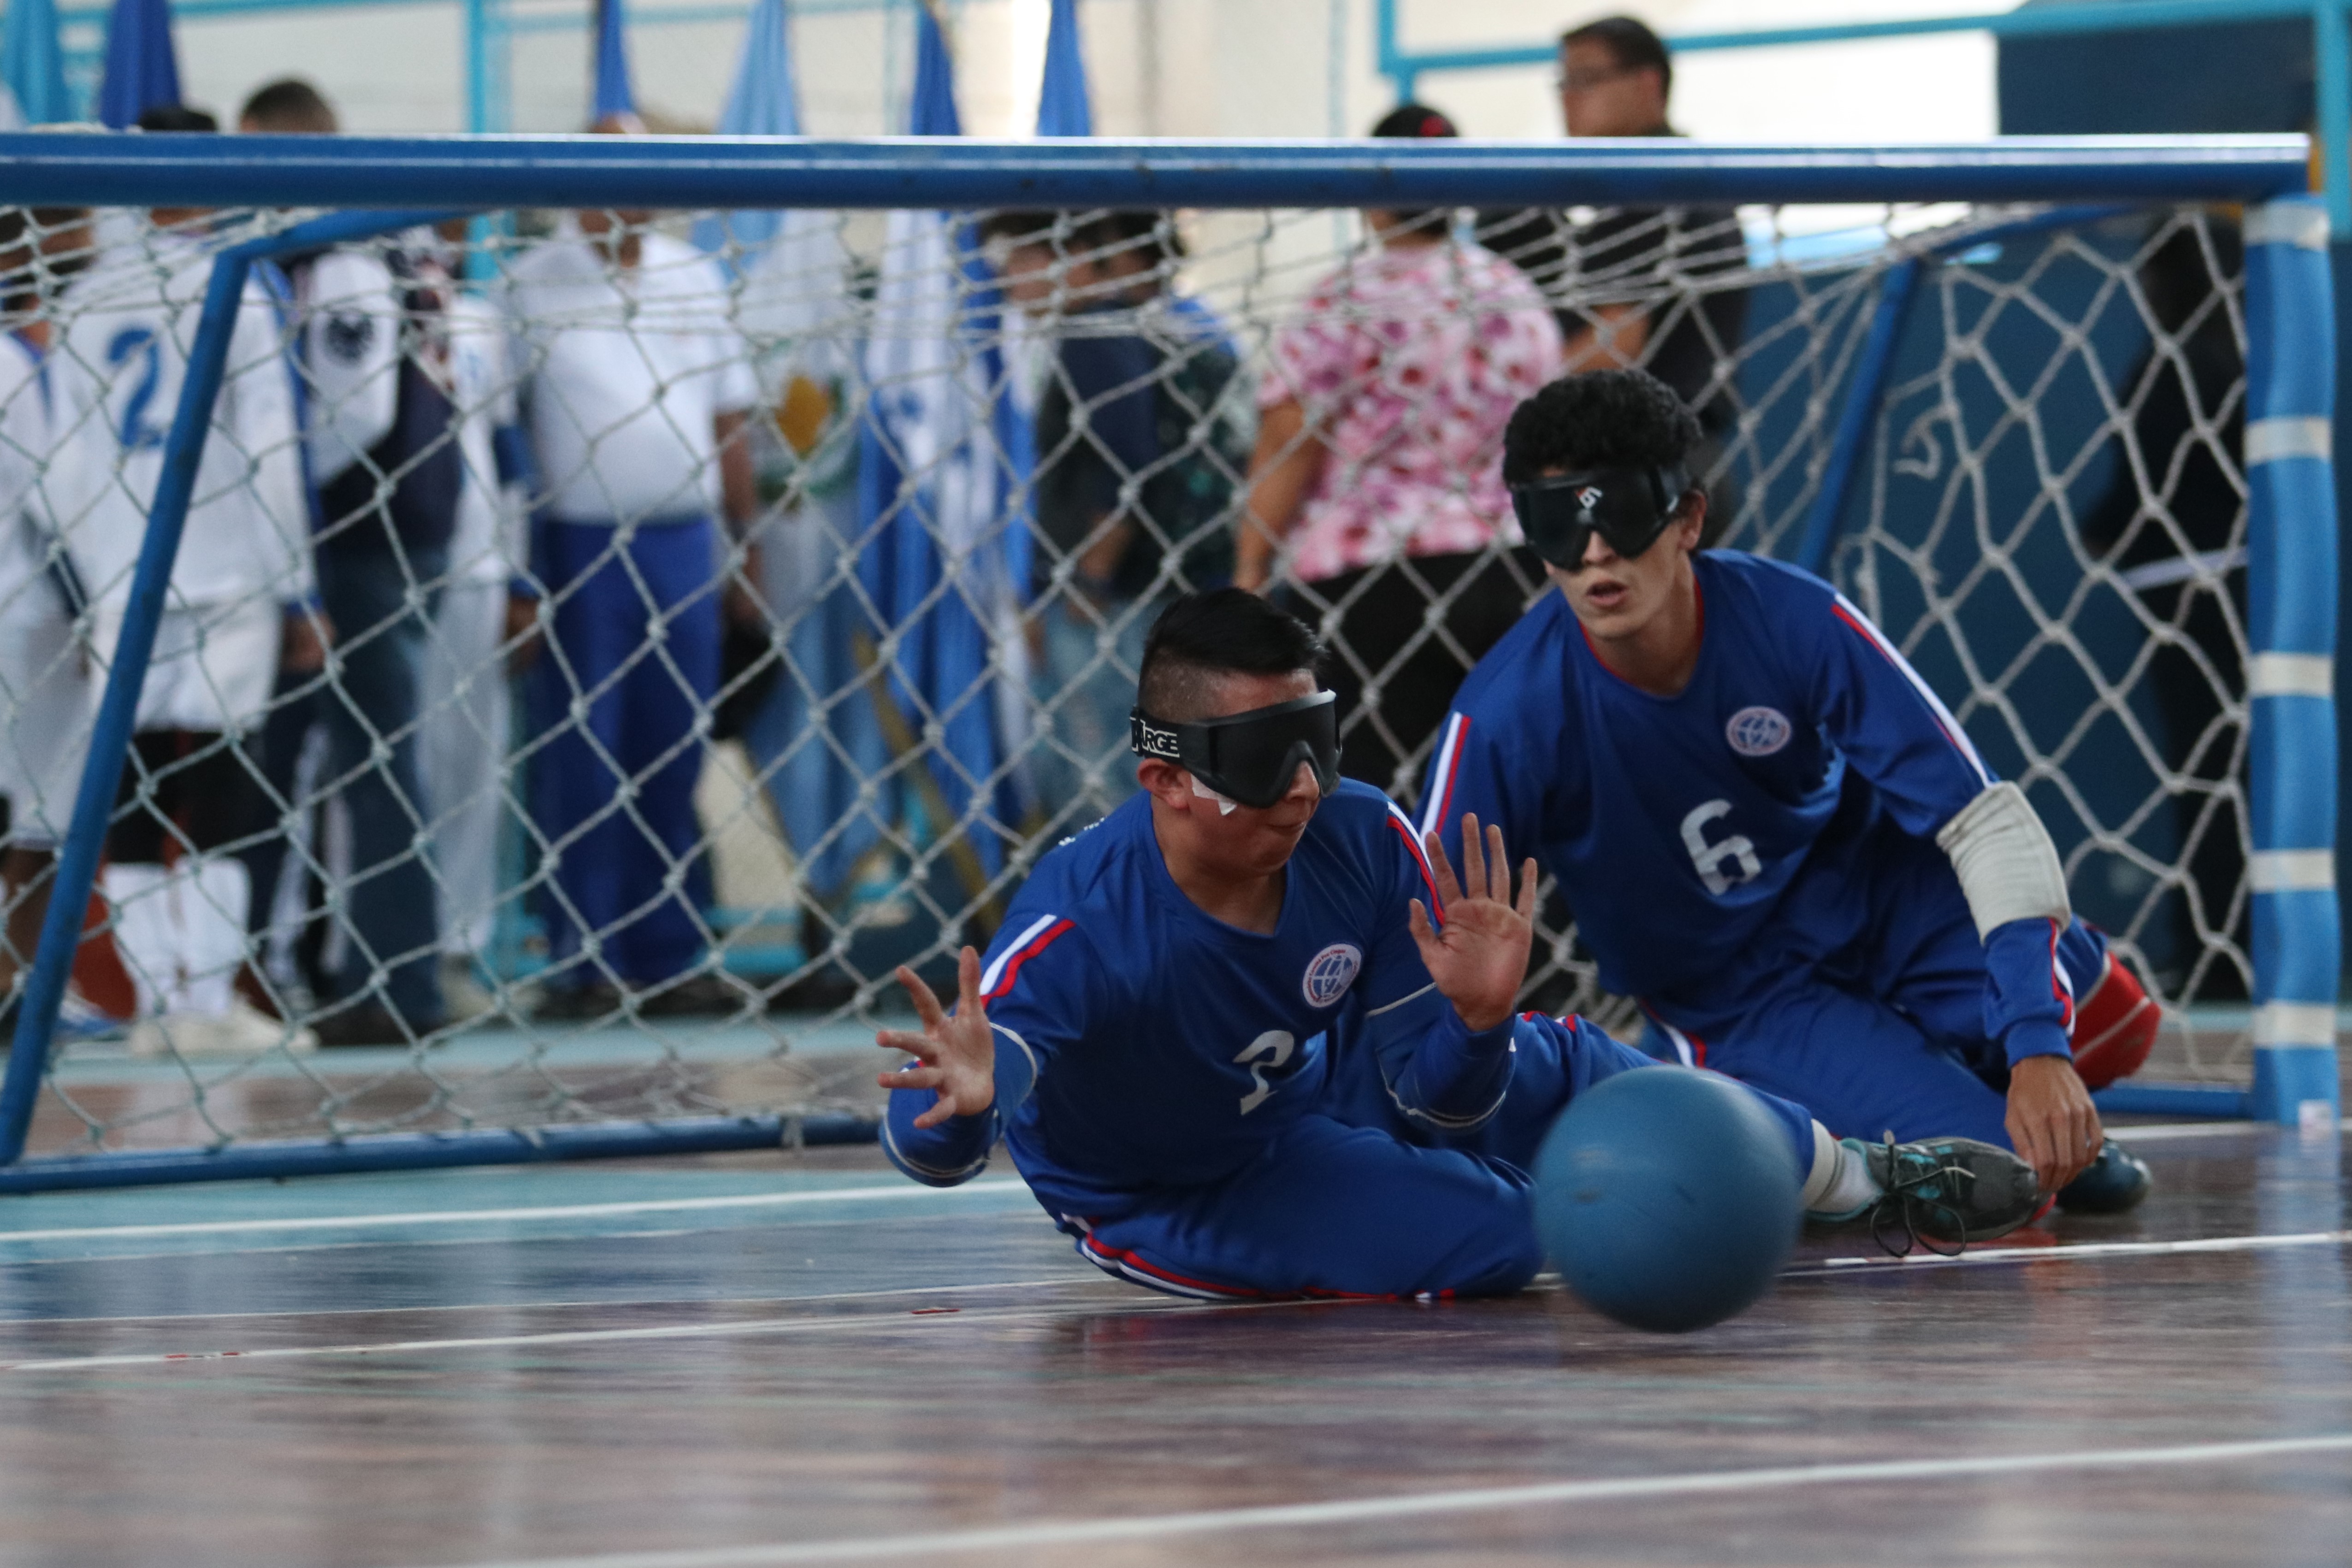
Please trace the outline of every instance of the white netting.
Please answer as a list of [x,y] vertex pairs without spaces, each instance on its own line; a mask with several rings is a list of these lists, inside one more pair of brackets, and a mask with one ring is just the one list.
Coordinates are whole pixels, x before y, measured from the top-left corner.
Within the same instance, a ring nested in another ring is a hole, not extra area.
[[[1497,537],[1500,413],[1574,355],[1612,346],[1648,362],[1702,407],[1722,543],[1796,556],[1889,268],[1926,258],[1904,337],[1825,559],[2040,808],[2065,860],[2075,902],[2147,971],[2175,1017],[2160,1062],[2173,1075],[2242,1076],[2243,1038],[2188,1028],[2186,1007],[2247,991],[2242,312],[2235,229],[2194,208],[2042,224],[2032,212],[1898,208],[1454,214],[1452,238],[1383,250],[1331,213],[498,216],[294,258],[248,287],[34,1146],[37,1150],[866,1104],[866,1060],[845,1047],[902,960],[937,973],[958,943],[983,941],[1033,857],[1133,788],[1124,726],[1143,630],[1181,586],[1256,571],[1333,635],[1349,770],[1412,798],[1454,683],[1545,584],[1532,559]],[[12,219],[13,319],[49,346],[6,361],[5,758],[13,817],[11,942],[28,946],[45,891],[43,849],[64,826],[213,255],[303,215],[38,213]],[[1262,511],[1307,441],[1357,506],[1235,552],[1254,474]],[[1530,995],[1615,1019],[1556,904]],[[1406,426],[1435,468],[1390,461]],[[1421,517],[1409,555],[1382,517]]]

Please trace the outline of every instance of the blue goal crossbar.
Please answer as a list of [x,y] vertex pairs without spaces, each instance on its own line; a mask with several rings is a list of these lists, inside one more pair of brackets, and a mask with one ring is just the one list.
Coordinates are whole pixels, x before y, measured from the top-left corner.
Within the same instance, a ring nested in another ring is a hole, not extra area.
[[[2246,1110],[2273,1122],[2338,1114],[2335,1016],[2340,959],[2335,873],[2336,507],[2329,449],[2334,338],[2325,211],[2306,195],[2308,145],[2303,137],[2019,139],[1966,145],[1787,148],[1646,142],[1484,143],[755,139],[173,137],[0,134],[0,204],[353,208],[228,248],[215,261],[114,657],[0,1091],[0,1191],[754,1147],[871,1137],[871,1124],[848,1116],[755,1116],[393,1134],[26,1157],[25,1149],[247,275],[255,262],[473,211],[510,207],[1329,207],[1793,203],[2231,201],[2247,203],[2249,544],[2256,1065],[2253,1092],[2146,1108]],[[1849,393],[1835,458],[1848,469],[1862,457],[1912,275],[1896,267]],[[1806,552],[1823,554],[1835,515],[1820,510],[1806,530]]]

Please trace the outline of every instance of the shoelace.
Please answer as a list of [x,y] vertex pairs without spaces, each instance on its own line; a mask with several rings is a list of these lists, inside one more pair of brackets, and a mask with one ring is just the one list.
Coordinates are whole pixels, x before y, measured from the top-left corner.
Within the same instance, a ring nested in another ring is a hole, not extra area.
[[[1975,1172],[1955,1165],[1933,1165],[1910,1176],[1901,1176],[1897,1143],[1890,1132],[1885,1137],[1887,1187],[1873,1209],[1870,1221],[1874,1239],[1888,1255],[1903,1259],[1920,1247],[1937,1256],[1958,1257],[1969,1244],[1965,1218],[1956,1201],[1947,1206],[1960,1233],[1958,1241],[1948,1250],[1920,1232],[1916,1222],[1915,1207],[1930,1201],[1918,1191],[1944,1176],[1974,1182]],[[1900,1246],[1889,1224],[1890,1211],[1901,1220]]]

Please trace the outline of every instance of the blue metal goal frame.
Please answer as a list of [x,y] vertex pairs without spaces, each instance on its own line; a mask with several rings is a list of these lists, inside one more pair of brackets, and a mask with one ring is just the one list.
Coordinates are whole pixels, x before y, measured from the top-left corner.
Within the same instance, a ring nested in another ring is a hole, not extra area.
[[[2142,1089],[2142,1110],[2241,1110],[2279,1123],[2337,1113],[2338,904],[2334,877],[2336,520],[2328,434],[2334,337],[2325,210],[2305,192],[2308,144],[2299,137],[2019,139],[1958,146],[1739,147],[1655,142],[1496,143],[749,139],[543,137],[131,139],[113,135],[0,134],[0,204],[354,208],[230,247],[215,259],[125,614],[0,1092],[0,1192],[752,1147],[870,1138],[871,1124],[852,1116],[746,1116],[383,1134],[26,1157],[24,1154],[246,279],[255,261],[478,210],[514,207],[1348,207],[1790,203],[2232,201],[2253,204],[2247,226],[2249,542],[2256,1068],[2253,1092]],[[1849,466],[1862,456],[1914,273],[1892,270],[1841,424],[1838,455]],[[1807,550],[1823,555],[1835,514],[1824,508],[1806,532]]]

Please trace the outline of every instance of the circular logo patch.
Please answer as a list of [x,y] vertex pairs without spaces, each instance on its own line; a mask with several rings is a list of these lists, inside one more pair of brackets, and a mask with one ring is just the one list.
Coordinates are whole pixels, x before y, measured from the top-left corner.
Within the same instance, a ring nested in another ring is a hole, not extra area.
[[1771,706],[1748,706],[1734,714],[1726,723],[1727,740],[1735,752],[1748,757],[1769,756],[1783,748],[1791,738],[1792,726],[1785,716]]
[[1356,946],[1347,944],[1333,944],[1318,954],[1305,970],[1302,988],[1308,1004],[1318,1009],[1330,1007],[1340,999],[1360,972],[1362,954]]

